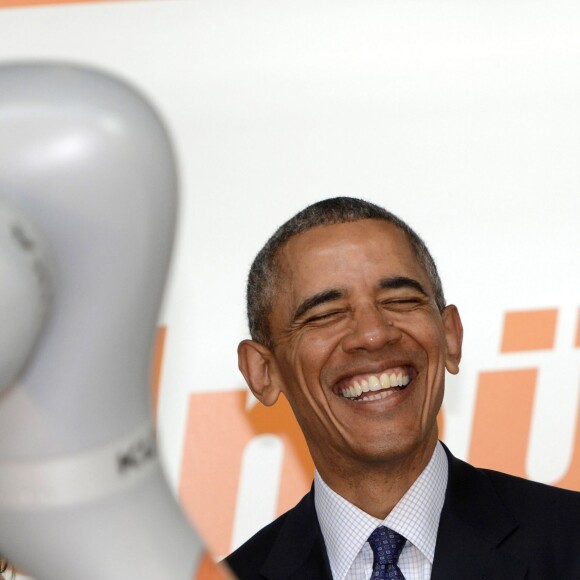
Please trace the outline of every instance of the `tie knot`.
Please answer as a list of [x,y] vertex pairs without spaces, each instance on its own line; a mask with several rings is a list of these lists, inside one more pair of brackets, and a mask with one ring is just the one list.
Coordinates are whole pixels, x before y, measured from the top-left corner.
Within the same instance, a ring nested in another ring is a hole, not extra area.
[[406,541],[404,537],[389,528],[384,526],[380,526],[373,531],[369,537],[368,541],[372,549],[374,555],[375,563],[379,563],[386,566],[396,566],[401,552]]

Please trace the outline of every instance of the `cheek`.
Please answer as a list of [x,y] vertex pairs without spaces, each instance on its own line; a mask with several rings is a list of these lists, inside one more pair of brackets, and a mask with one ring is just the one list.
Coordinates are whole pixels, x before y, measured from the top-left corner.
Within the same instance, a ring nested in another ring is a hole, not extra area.
[[305,332],[295,338],[288,346],[285,358],[284,371],[287,382],[291,381],[293,384],[288,386],[302,390],[308,390],[315,398],[318,392],[322,390],[321,386],[324,369],[332,363],[333,355],[337,350],[340,344],[340,339],[337,339],[337,333],[316,329],[316,332]]
[[435,358],[444,360],[446,348],[446,339],[442,325],[434,323],[431,318],[419,317],[410,317],[399,321],[398,326],[401,331],[415,342],[426,354],[431,359]]

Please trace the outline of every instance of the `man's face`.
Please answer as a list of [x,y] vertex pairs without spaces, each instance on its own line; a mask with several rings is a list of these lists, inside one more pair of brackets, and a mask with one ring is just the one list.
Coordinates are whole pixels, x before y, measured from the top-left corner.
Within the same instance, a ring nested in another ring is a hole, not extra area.
[[457,373],[461,344],[461,324],[455,307],[449,307],[441,313],[436,306],[431,285],[403,232],[388,222],[376,220],[362,220],[354,222],[314,228],[290,239],[280,252],[280,276],[270,318],[273,346],[268,367],[270,386],[276,394],[268,402],[275,400],[278,390],[286,395],[303,430],[315,462],[323,476],[349,466],[417,458],[421,461],[431,453],[437,438],[436,417],[443,398],[445,366]]

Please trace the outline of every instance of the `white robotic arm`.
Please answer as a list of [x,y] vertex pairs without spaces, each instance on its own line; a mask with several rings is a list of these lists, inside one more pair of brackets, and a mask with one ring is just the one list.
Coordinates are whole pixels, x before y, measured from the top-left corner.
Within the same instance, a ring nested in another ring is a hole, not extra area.
[[33,352],[51,304],[53,291],[53,268],[46,250],[47,246],[40,233],[25,215],[3,202],[0,198],[0,392],[13,385],[16,379],[23,371]]
[[[170,256],[176,216],[176,171],[168,135],[151,107],[127,85],[100,73],[70,66],[44,65],[0,66],[0,200],[0,282],[0,553],[39,580],[182,580],[225,577],[226,572],[210,566],[201,541],[179,510],[159,468],[149,405],[150,361],[159,308]],[[36,341],[47,310],[46,327]]]

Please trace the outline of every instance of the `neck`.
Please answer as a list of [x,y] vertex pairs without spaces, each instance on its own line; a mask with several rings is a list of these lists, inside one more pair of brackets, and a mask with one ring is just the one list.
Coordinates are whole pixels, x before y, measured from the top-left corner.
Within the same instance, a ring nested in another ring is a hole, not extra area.
[[339,473],[336,469],[328,470],[323,465],[317,466],[323,480],[331,489],[351,503],[370,515],[382,520],[388,515],[413,484],[430,461],[437,441],[435,441],[420,452],[409,457],[391,459],[373,463],[365,462],[363,466],[360,462],[355,462],[351,465],[343,465],[343,469]]

